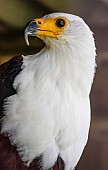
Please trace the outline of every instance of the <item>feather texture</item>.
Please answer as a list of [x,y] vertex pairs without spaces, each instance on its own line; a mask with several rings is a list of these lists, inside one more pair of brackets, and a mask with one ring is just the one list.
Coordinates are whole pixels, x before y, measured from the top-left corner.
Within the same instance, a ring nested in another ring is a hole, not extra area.
[[[42,159],[43,158],[39,157],[33,160],[29,167],[26,166],[21,160],[16,150],[16,147],[12,146],[10,143],[9,138],[0,134],[0,169],[2,170],[6,170],[8,166],[8,170],[37,170],[41,168],[41,166],[40,164]],[[16,93],[15,89],[13,87],[13,82],[16,76],[20,73],[22,65],[22,60],[23,60],[22,56],[15,56],[17,57],[13,57],[12,59],[5,63],[1,65],[0,66],[0,108],[0,120],[3,116],[3,102],[5,98],[10,96]],[[55,170],[60,169],[58,170],[62,170],[64,166],[63,162],[59,156],[55,164],[52,169]],[[1,123],[0,125],[0,130],[1,128]]]

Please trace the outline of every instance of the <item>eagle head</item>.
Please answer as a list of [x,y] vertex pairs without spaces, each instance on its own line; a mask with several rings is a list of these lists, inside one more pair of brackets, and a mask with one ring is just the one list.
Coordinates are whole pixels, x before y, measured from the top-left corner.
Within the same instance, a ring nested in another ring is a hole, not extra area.
[[90,33],[91,35],[92,33],[87,25],[83,20],[83,19],[78,16],[70,14],[62,13],[51,13],[53,14],[45,15],[45,16],[41,18],[35,19],[28,24],[25,30],[25,40],[27,44],[28,45],[29,45],[28,36],[36,36],[43,40],[45,43],[46,44],[52,44],[52,41],[57,43],[64,44],[68,43],[71,44],[78,43],[78,41],[81,41],[86,43],[90,37]]

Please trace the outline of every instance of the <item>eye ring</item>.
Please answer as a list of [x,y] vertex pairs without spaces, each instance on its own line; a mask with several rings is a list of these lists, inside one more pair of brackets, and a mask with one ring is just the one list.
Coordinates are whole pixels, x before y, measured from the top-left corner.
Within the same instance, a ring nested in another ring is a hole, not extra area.
[[66,24],[64,19],[57,19],[56,22],[56,26],[61,28],[62,27],[66,26],[64,25]]

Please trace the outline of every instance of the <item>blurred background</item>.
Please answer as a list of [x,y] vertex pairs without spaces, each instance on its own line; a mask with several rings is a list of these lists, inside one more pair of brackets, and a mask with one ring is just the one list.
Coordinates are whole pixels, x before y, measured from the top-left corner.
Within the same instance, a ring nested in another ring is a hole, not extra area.
[[40,17],[46,14],[57,11],[62,12],[66,12],[75,14],[81,16],[86,22],[94,33],[95,41],[96,39],[97,55],[97,71],[94,82],[91,94],[92,118],[91,128],[90,133],[89,140],[88,144],[80,161],[76,169],[79,170],[108,170],[108,0],[9,0],[0,0],[0,64],[1,64],[8,60],[12,57],[21,54],[31,54],[35,53],[41,49],[44,45],[40,40],[32,38],[30,38],[30,42],[31,46],[29,47],[25,44],[24,37],[24,28],[27,23],[35,18]]

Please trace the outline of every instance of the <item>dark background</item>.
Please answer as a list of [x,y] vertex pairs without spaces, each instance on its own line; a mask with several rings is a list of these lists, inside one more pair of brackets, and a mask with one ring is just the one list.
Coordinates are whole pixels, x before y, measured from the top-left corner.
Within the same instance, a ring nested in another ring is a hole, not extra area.
[[44,44],[38,39],[30,38],[30,48],[25,43],[23,33],[24,35],[24,28],[27,23],[35,18],[41,17],[46,14],[53,12],[65,12],[72,13],[78,15],[83,18],[90,27],[94,33],[95,41],[96,39],[97,55],[97,71],[94,82],[92,90],[90,97],[91,97],[92,115],[92,120],[90,133],[89,140],[88,144],[80,161],[76,169],[79,170],[108,170],[108,0],[9,0],[0,0],[0,64],[8,60],[12,57],[16,55],[22,54],[26,55],[27,54],[31,54],[35,53],[41,49]]

